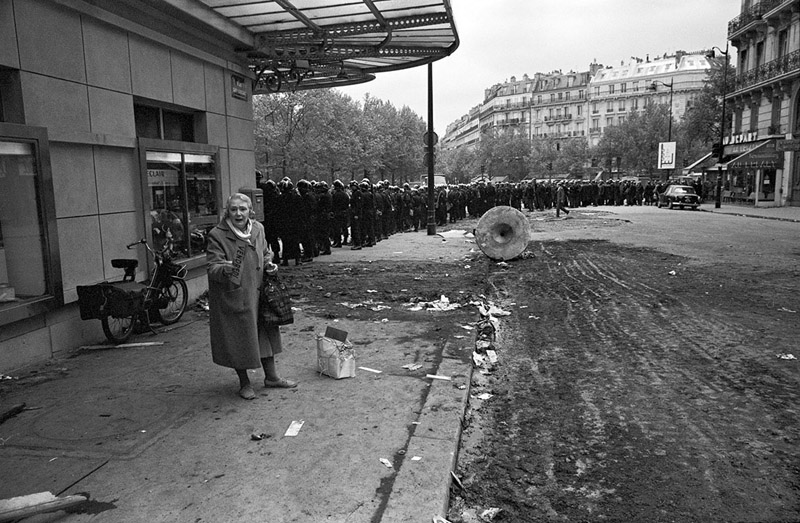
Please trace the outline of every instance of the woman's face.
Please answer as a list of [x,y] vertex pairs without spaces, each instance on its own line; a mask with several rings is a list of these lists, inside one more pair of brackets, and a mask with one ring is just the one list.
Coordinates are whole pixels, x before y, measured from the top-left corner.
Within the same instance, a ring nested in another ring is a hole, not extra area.
[[241,230],[245,230],[249,219],[250,208],[246,202],[239,199],[232,199],[229,204],[228,209],[228,213],[231,221],[235,226]]

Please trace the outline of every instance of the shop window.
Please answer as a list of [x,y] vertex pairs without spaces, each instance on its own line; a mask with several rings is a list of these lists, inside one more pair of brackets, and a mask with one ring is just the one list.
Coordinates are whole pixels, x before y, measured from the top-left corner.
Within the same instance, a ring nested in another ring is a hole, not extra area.
[[134,104],[134,110],[135,124],[137,137],[143,138],[190,142],[195,142],[195,119],[193,113],[175,111],[159,107],[138,104]]
[[55,221],[55,209],[49,160],[49,151],[46,130],[42,128],[0,123],[0,325],[30,317],[60,305],[63,300]]
[[749,132],[756,132],[758,129],[758,121],[759,105],[754,103],[750,107],[750,119]]
[[203,254],[206,248],[206,237],[209,230],[218,223],[220,199],[216,151],[199,152],[151,150],[144,146],[145,152],[148,206],[151,240],[156,249],[161,249],[169,243],[175,257],[188,258]]

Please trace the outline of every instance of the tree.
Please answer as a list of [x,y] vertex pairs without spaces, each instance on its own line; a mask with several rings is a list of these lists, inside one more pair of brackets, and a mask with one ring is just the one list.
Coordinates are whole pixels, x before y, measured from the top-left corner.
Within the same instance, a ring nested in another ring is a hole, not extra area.
[[380,178],[390,175],[393,180],[396,174],[407,180],[417,177],[422,167],[422,137],[424,126],[423,120],[407,107],[397,111],[391,104],[367,95],[362,105],[334,88],[254,96],[254,111],[256,166],[270,178],[277,179],[283,177],[333,180],[337,178],[360,179],[365,176]]
[[653,175],[657,165],[658,144],[667,141],[670,115],[669,108],[666,104],[647,103],[643,110],[632,112],[623,124],[607,127],[597,146],[593,152],[593,156],[600,159],[606,168],[610,168],[614,159],[619,159],[619,167],[625,170],[629,173]]

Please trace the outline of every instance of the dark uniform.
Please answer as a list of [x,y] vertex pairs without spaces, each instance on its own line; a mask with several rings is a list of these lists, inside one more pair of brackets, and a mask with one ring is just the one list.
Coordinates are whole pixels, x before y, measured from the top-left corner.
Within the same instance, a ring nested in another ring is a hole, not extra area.
[[351,250],[361,250],[363,241],[361,222],[363,198],[357,182],[351,180],[350,211],[350,232],[352,244]]
[[333,215],[332,208],[332,198],[328,188],[327,182],[322,181],[316,186],[317,204],[317,245],[321,255],[331,255],[331,231]]
[[332,229],[333,247],[339,248],[348,243],[348,216],[350,204],[350,197],[345,190],[344,185],[340,180],[335,180],[333,186],[333,192],[331,196],[333,219]]

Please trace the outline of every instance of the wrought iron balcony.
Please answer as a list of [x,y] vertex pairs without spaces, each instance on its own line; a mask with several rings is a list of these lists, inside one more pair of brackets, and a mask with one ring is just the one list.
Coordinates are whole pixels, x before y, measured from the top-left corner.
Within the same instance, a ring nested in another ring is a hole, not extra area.
[[571,120],[573,116],[570,112],[568,114],[552,116],[545,116],[544,119],[545,122],[555,122],[560,121]]
[[735,90],[738,91],[760,83],[765,82],[777,77],[800,70],[800,50],[790,53],[778,59],[766,63],[756,68],[744,72],[736,78]]
[[761,19],[762,16],[777,7],[784,2],[788,4],[793,0],[762,0],[755,3],[745,10],[738,16],[731,20],[728,24],[728,40],[734,35],[748,25]]

